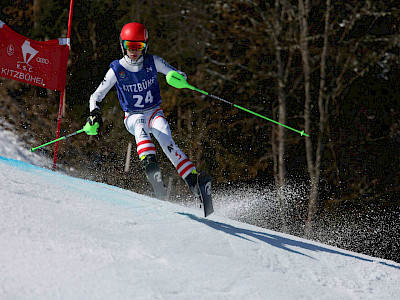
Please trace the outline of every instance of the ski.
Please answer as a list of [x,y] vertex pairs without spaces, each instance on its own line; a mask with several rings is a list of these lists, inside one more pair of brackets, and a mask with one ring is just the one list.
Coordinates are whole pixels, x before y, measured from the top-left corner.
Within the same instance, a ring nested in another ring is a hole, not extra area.
[[157,163],[153,162],[150,162],[145,168],[146,175],[148,180],[152,186],[156,197],[160,199],[164,199],[166,196],[166,191],[162,178],[161,171]]
[[199,181],[197,182],[200,192],[200,200],[202,204],[204,211],[204,216],[206,217],[213,213],[214,212],[212,200],[211,189],[211,179],[210,175],[205,172],[199,172],[197,180]]

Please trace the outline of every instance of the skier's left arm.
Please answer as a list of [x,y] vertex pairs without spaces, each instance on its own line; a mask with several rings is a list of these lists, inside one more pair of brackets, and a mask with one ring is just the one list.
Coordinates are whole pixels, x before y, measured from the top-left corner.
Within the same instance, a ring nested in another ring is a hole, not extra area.
[[163,59],[155,55],[153,55],[155,64],[157,71],[165,75],[166,75],[171,71],[175,71],[179,73],[184,76],[187,81],[187,75],[183,72],[178,70],[170,65]]

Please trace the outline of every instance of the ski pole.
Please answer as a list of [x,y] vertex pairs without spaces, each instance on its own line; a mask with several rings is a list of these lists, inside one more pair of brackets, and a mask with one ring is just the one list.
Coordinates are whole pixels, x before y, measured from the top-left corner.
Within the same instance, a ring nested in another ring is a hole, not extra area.
[[56,142],[70,137],[80,133],[85,131],[83,130],[85,129],[80,129],[82,130],[79,130],[66,136],[64,136],[49,142],[44,144],[30,149],[31,152],[35,151],[35,150],[43,147]]
[[303,131],[305,130],[301,131],[297,130],[286,125],[273,120],[266,117],[250,110],[230,102],[219,97],[208,93],[208,92],[201,90],[189,84],[188,84],[183,75],[182,75],[175,71],[170,71],[167,75],[166,77],[167,83],[174,87],[179,89],[186,88],[199,92],[205,95],[215,99],[219,100],[232,106],[262,118],[291,130],[301,134],[301,136],[305,136],[309,137],[310,136]]
[[86,132],[87,135],[97,135],[97,130],[99,127],[100,126],[99,123],[95,123],[94,125],[90,125],[89,122],[85,124],[82,129],[79,130],[67,135],[54,140],[45,144],[30,149],[31,152],[35,151],[35,150],[54,143],[65,139],[80,133],[85,132]]
[[88,134],[86,135],[97,135],[97,130],[99,126],[99,123],[95,123],[94,125],[91,125],[87,123],[83,128],[77,131],[66,136],[62,137],[59,138],[44,144],[30,149],[31,152],[35,151],[35,150],[43,147],[61,140],[71,137],[80,133],[85,132]]

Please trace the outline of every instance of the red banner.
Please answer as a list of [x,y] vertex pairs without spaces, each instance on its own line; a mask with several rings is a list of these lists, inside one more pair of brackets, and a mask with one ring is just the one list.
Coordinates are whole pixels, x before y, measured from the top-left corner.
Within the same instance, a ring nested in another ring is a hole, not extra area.
[[21,35],[11,29],[0,20],[0,76],[16,80],[45,88],[59,91],[63,91],[65,87],[67,70],[67,62],[69,54],[69,47],[66,45],[67,39],[58,39],[41,42],[32,40]]

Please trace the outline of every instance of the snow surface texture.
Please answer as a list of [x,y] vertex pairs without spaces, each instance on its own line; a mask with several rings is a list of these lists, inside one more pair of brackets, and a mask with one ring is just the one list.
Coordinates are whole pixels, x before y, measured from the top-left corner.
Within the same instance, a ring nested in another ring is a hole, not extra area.
[[[202,212],[194,203],[192,208],[154,199],[115,187],[67,176],[9,158],[0,157],[0,299],[400,299],[400,263],[371,257],[227,219],[218,215],[218,211],[208,219],[201,218]],[[11,144],[17,140],[11,135],[1,135],[1,151],[13,152]],[[24,152],[17,159],[26,157]]]
[[38,166],[51,168],[52,164],[48,158],[43,157],[36,153],[29,151],[30,148],[20,140],[18,136],[12,131],[13,129],[11,125],[7,123],[0,119],[0,155],[9,158],[22,161],[28,163]]

